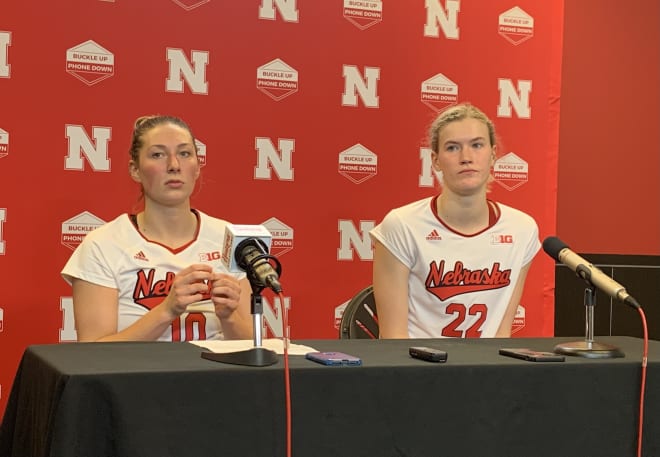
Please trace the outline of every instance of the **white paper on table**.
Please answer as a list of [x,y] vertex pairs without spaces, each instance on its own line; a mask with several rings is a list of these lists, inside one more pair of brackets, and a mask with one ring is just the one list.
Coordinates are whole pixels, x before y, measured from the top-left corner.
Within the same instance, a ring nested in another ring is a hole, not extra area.
[[[254,347],[254,340],[200,340],[198,341],[189,341],[189,343],[205,348],[214,353],[224,353],[241,351],[250,349]],[[279,354],[283,354],[283,340],[274,338],[262,339],[262,348],[269,349]],[[288,352],[289,355],[304,355],[309,352],[319,352],[311,347],[297,344],[289,343]]]

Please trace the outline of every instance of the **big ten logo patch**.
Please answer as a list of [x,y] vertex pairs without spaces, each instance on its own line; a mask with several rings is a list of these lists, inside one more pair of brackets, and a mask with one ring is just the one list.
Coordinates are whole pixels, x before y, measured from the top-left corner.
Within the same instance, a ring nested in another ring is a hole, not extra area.
[[216,260],[218,260],[222,258],[221,252],[219,251],[214,251],[212,252],[200,253],[199,256],[199,260],[202,262],[210,262]]
[[492,234],[491,237],[491,244],[495,245],[508,244],[513,244],[513,237],[512,235],[504,234]]

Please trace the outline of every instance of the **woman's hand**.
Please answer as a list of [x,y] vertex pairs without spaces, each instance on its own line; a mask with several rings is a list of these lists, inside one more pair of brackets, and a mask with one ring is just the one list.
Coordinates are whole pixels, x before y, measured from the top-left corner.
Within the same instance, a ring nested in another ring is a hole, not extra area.
[[213,273],[209,283],[209,290],[211,294],[211,299],[215,308],[215,312],[219,319],[224,320],[230,316],[240,307],[242,290],[239,281],[233,275],[222,273]]
[[211,287],[210,285],[213,275],[211,266],[202,264],[193,264],[183,269],[175,275],[168,295],[162,304],[167,307],[173,318],[177,317],[183,313],[190,304],[203,300],[209,294]]

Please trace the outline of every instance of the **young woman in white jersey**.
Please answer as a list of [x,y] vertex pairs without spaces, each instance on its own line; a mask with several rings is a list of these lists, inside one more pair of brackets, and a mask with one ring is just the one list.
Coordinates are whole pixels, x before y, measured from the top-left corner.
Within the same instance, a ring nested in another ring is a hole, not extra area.
[[250,311],[250,285],[244,275],[238,277],[226,271],[219,260],[226,222],[191,208],[190,198],[201,171],[193,133],[183,120],[170,116],[145,116],[136,121],[130,150],[129,173],[133,180],[141,185],[145,208],[137,214],[124,214],[89,233],[73,254],[62,271],[64,279],[72,285],[75,322],[79,341],[165,340],[178,341],[201,339],[252,339],[252,321]]
[[493,124],[482,111],[470,104],[451,106],[440,114],[430,128],[430,143],[432,151],[432,165],[440,180],[442,189],[440,194],[392,210],[370,233],[375,246],[373,269],[373,285],[381,338],[506,337],[511,336],[511,327],[523,290],[526,276],[533,258],[539,250],[538,228],[534,220],[525,213],[488,199],[487,193],[496,156],[496,136]]

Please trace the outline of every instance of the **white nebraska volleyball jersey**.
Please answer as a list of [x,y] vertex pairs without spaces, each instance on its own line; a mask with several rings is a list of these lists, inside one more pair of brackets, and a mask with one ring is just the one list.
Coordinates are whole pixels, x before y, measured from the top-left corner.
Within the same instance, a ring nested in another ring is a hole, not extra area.
[[531,261],[540,248],[537,225],[532,217],[516,209],[492,202],[499,208],[500,213],[494,224],[483,231],[473,235],[460,234],[447,227],[435,213],[437,196],[417,201],[390,211],[381,223],[369,233],[378,240],[400,261],[409,268],[411,272],[408,283],[409,291],[409,310],[408,329],[410,338],[465,337],[494,337],[503,317],[522,267]]
[[[191,243],[175,250],[158,243],[146,240],[131,222],[129,215],[124,214],[88,233],[83,241],[74,252],[62,271],[63,278],[70,284],[72,278],[79,278],[92,283],[119,290],[118,331],[125,329],[168,296],[175,273],[192,264],[201,263],[210,264],[215,272],[228,272],[221,262],[226,222],[197,211],[199,223],[198,235]],[[195,311],[184,313],[172,322],[171,327],[160,336],[160,341],[180,341],[214,339],[222,339],[222,330],[220,322],[215,313],[208,293],[203,300],[188,306]],[[234,275],[242,279],[244,274]]]

